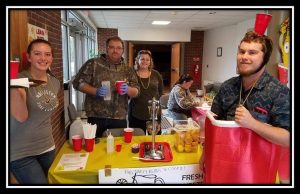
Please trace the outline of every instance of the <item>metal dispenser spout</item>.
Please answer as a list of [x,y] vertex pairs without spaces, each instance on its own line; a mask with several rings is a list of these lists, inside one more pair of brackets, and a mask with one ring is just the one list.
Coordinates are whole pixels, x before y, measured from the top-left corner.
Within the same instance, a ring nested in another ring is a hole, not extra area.
[[[159,145],[157,150],[155,147],[155,136],[159,129],[158,121],[158,117],[160,109],[160,107],[159,100],[156,100],[154,96],[151,101],[150,99],[148,103],[149,105],[150,118],[152,121],[152,127],[150,124],[150,122],[148,122],[147,130],[152,133],[152,148],[150,149],[149,147],[145,147],[145,158],[150,158],[154,160],[163,160],[164,158],[163,149],[163,145]],[[151,126],[151,129],[150,128]]]

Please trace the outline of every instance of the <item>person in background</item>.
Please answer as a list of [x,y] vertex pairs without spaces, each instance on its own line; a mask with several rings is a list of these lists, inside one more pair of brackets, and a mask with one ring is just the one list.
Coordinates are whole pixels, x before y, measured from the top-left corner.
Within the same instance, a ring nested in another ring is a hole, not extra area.
[[[148,50],[140,50],[137,55],[135,62],[135,66],[134,66],[136,74],[137,75],[140,87],[140,93],[139,97],[130,99],[130,107],[128,115],[129,115],[129,126],[135,128],[142,128],[146,133],[146,122],[150,120],[150,115],[148,107],[148,101],[154,97],[158,101],[163,92],[163,82],[162,77],[159,72],[153,69],[153,60],[151,52]],[[161,118],[158,118],[160,122]]]
[[[73,88],[86,94],[85,103],[85,109],[88,119],[88,123],[97,124],[96,137],[101,137],[103,132],[108,129],[115,128],[125,128],[127,125],[126,118],[128,107],[128,97],[137,97],[140,90],[135,72],[126,64],[122,55],[124,51],[124,43],[120,37],[111,37],[106,42],[106,50],[107,54],[102,54],[98,57],[88,60],[80,69],[73,81]],[[120,95],[115,87],[115,82],[121,80],[125,81],[120,88]],[[109,85],[103,84],[104,82],[109,83]],[[107,95],[111,98],[106,99]]]
[[[267,140],[273,143],[286,147],[290,147],[290,97],[289,88],[281,84],[280,81],[273,77],[267,72],[266,67],[272,52],[273,46],[272,40],[269,37],[260,35],[251,31],[246,33],[238,48],[237,59],[237,71],[239,75],[228,80],[223,83],[218,93],[215,97],[210,111],[217,115],[217,119],[222,120],[234,120],[242,127],[248,128]],[[200,160],[200,168],[203,170],[204,154]]]
[[192,117],[191,113],[191,109],[195,107],[200,106],[200,102],[195,100],[189,89],[192,86],[193,82],[193,78],[191,75],[187,74],[183,74],[175,84],[170,93],[167,108],[168,106],[168,112],[171,117],[176,120],[187,120],[187,118]]
[[55,157],[55,145],[52,133],[51,116],[53,112],[57,109],[59,103],[57,95],[61,87],[58,79],[49,74],[49,69],[53,61],[53,50],[51,45],[47,40],[37,39],[31,42],[27,49],[27,57],[30,64],[30,69],[18,73],[18,78],[27,78],[44,81],[46,83],[35,87],[23,88],[10,88],[10,170],[20,184],[48,184],[47,177],[48,171]]

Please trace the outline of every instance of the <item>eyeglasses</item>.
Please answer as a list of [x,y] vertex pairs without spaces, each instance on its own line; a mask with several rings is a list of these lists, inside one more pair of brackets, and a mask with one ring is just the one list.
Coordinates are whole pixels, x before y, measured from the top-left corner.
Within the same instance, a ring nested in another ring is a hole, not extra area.
[[108,46],[108,49],[113,50],[115,50],[120,51],[124,49],[122,47],[118,47]]
[[138,53],[138,55],[143,54],[147,54],[151,56],[152,56],[152,53],[148,50],[140,50]]

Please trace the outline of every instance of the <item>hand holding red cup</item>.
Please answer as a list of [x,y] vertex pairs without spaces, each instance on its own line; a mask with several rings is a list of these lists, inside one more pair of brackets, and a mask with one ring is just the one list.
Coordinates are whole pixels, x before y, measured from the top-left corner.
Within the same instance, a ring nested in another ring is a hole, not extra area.
[[116,88],[118,92],[118,94],[121,94],[121,92],[120,88],[123,83],[126,83],[123,81],[116,81],[116,82],[115,86],[116,84]]
[[116,81],[116,88],[118,92],[118,94],[122,95],[127,94],[128,90],[128,84],[124,81]]

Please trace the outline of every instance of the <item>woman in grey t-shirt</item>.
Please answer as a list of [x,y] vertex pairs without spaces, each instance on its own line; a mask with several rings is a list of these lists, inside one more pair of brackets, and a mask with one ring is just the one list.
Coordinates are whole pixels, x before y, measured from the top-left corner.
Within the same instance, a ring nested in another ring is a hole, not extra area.
[[46,83],[35,87],[23,88],[11,88],[10,91],[10,170],[14,175],[20,184],[48,184],[47,177],[48,171],[54,159],[55,153],[55,146],[52,134],[51,115],[58,106],[59,104],[57,95],[60,88],[60,83],[55,77],[49,74],[49,67],[51,66],[53,59],[53,52],[50,42],[40,39],[32,41],[29,45],[27,51],[27,56],[28,60],[31,64],[29,69],[18,74],[18,78],[29,78],[43,81]]

